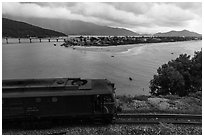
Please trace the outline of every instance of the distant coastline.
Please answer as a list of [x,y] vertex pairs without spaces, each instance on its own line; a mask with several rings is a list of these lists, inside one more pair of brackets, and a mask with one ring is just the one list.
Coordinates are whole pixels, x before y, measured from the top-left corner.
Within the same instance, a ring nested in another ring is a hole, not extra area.
[[[151,44],[163,44],[161,43],[165,44],[172,43],[178,43],[176,42],[164,42],[160,43],[149,43],[133,44],[122,45],[114,46],[70,46],[66,48],[72,48],[73,50],[84,51],[98,52],[102,52],[117,53],[124,53],[131,52],[131,50],[135,48],[139,48],[146,45]],[[189,41],[178,41],[181,42],[191,42]],[[190,41],[192,42],[196,42],[195,39],[194,41]]]
[[[202,36],[201,38],[193,37],[115,37],[116,38],[118,38],[117,45],[107,45],[109,44],[104,45],[100,44],[100,39],[105,37],[99,36],[101,37],[94,36],[94,39],[96,39],[96,37],[99,41],[97,45],[94,45],[93,43],[89,45],[84,45],[84,39],[89,39],[92,37],[93,39],[93,36],[86,36],[88,37],[82,36],[70,36],[68,37],[61,37],[41,38],[43,39],[38,38],[21,38],[20,42],[19,43],[19,38],[8,38],[8,43],[6,44],[6,39],[4,38],[2,39],[2,43],[6,45],[8,44],[28,43],[38,43],[43,42],[41,43],[47,42],[54,46],[57,45],[63,46],[67,48],[72,48],[73,50],[84,51],[103,52],[116,52],[114,53],[120,52],[124,53],[129,51],[133,48],[138,47],[140,47],[147,44],[155,43],[169,43],[191,41],[198,41],[202,40]],[[74,41],[75,43],[75,45],[69,44],[70,40]],[[122,39],[127,39],[126,43],[125,41],[121,42]],[[110,38],[110,36],[106,36],[106,38]],[[30,39],[31,39],[32,42],[30,42]],[[83,39],[82,41],[79,39]],[[58,44],[56,43],[61,42]],[[132,40],[136,39],[135,40],[135,41]],[[113,36],[111,37],[114,38]],[[163,42],[162,39],[162,38],[163,38]],[[129,43],[128,41],[129,39]]]
[[69,38],[60,46],[69,47],[80,47],[78,46],[84,47],[88,47],[92,46],[99,47],[116,46],[121,45],[138,44],[154,43],[171,42],[187,41],[196,40],[202,40],[202,37],[139,37],[127,36],[119,37],[115,36],[99,37],[85,37],[82,36],[78,37]]

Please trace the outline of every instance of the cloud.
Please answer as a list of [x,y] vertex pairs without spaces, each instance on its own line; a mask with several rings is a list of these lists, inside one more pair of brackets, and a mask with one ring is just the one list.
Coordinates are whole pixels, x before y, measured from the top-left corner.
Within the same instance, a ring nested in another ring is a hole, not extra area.
[[109,3],[109,4],[114,6],[116,8],[120,10],[122,10],[126,11],[131,12],[137,15],[139,14],[143,14],[147,11],[148,11],[152,4],[153,3],[143,3],[139,2],[141,3],[135,2],[136,3],[129,2],[125,2],[121,3],[113,2],[114,3]]
[[[115,23],[119,24],[136,25],[140,25],[147,24],[145,23],[150,21],[150,20],[144,16],[138,15],[136,15],[132,12],[119,9],[116,8],[110,4],[104,3],[78,3],[78,4],[72,11],[75,13],[83,15],[87,17],[93,17],[101,19],[108,20]],[[82,8],[82,7],[86,7],[87,8]]]
[[[34,3],[15,3],[3,3],[2,10],[3,14],[8,14],[8,15],[28,17],[51,18],[60,18],[74,20],[79,20],[93,23],[101,25],[111,26],[116,27],[124,27],[133,30],[137,32],[151,32],[163,30],[174,29],[187,29],[195,31],[200,32],[202,16],[202,4],[197,2],[193,3],[156,3],[150,2],[146,3],[130,2],[125,3],[125,2],[100,3],[80,2],[74,3],[76,2],[62,3],[53,2],[48,3],[44,2]],[[198,24],[200,26],[194,26]]]
[[187,10],[182,10],[182,9],[172,5],[168,4],[163,4],[163,3],[161,4],[157,4],[153,5],[149,12],[148,11],[146,15],[150,18],[152,18],[154,19],[154,23],[157,24],[164,26],[176,26],[176,25],[180,26],[185,24],[187,20],[188,21],[194,19],[196,15],[195,15]]

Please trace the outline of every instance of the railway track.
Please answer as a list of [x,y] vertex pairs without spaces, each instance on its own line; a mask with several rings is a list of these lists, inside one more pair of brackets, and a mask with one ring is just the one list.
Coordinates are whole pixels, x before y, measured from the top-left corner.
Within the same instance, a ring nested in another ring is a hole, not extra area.
[[[178,124],[183,125],[181,124],[188,125],[202,125],[202,115],[183,114],[182,114],[118,114],[116,118],[117,119],[113,121],[113,124],[161,124],[165,123],[170,124]],[[53,132],[55,133],[50,133],[50,135],[63,135],[67,133],[65,132]]]
[[119,114],[118,113],[117,118],[114,122],[116,124],[157,124],[164,123],[179,124],[198,125],[202,125],[202,115],[183,114]]
[[[165,124],[163,123],[170,124],[188,125],[202,125],[202,115],[183,114],[118,114],[116,118],[113,122],[112,124],[131,124],[138,125],[142,124],[146,125],[159,124]],[[57,131],[49,133],[49,135],[62,135],[67,134],[67,131],[62,131],[56,132]],[[90,124],[85,122],[84,124],[87,125],[87,124],[89,125]],[[77,124],[78,123],[74,124],[77,125]],[[90,122],[91,126],[93,123],[91,124]]]

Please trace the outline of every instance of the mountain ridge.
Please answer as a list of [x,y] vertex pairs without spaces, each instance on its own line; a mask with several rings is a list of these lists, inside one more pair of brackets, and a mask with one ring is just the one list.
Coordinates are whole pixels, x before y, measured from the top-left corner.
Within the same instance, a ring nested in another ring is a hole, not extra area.
[[2,18],[2,36],[5,37],[12,37],[16,38],[21,37],[52,37],[67,36],[64,34],[63,33],[48,29],[44,29],[44,28],[33,25],[20,21],[18,21],[6,18]]
[[123,28],[116,28],[107,26],[103,26],[92,23],[85,22],[77,20],[60,19],[56,19],[34,18],[29,18],[18,17],[8,16],[8,17],[4,15],[4,17],[10,18],[15,20],[19,20],[31,24],[45,28],[50,29],[61,32],[68,35],[100,35],[125,36],[139,36],[139,34],[127,29]]
[[184,37],[182,36],[187,37],[202,37],[202,34],[201,34],[194,32],[184,29],[185,30],[177,31],[173,30],[171,31],[160,33],[162,32],[156,33],[152,36],[163,37]]
[[[202,34],[197,33],[186,30],[185,29],[181,31],[176,31],[174,30],[166,32],[160,32],[153,34],[139,34],[127,29],[123,28],[117,28],[106,26],[101,26],[93,23],[89,23],[81,21],[76,20],[56,19],[52,19],[28,18],[30,19],[24,18],[14,17],[12,16],[10,20],[14,20],[12,21],[18,20],[17,22],[26,23],[35,27],[38,27],[49,30],[50,29],[56,32],[58,32],[65,35],[95,35],[104,36],[102,35],[111,36],[145,36],[168,37],[202,37]],[[4,21],[3,21],[2,26],[3,36],[5,36],[5,29],[6,29]],[[4,14],[2,20],[5,18],[9,19]],[[17,25],[13,25],[13,28],[15,31],[15,26]],[[11,34],[12,36],[14,35],[12,34]]]

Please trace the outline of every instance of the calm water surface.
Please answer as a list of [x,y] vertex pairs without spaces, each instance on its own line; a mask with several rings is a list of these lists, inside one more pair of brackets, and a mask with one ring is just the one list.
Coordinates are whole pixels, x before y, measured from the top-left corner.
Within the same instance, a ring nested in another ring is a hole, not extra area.
[[[142,46],[135,45],[135,46],[127,51],[121,52],[100,52],[88,51],[74,50],[71,48],[67,48],[59,46],[63,42],[56,42],[57,46],[53,46],[53,42],[49,43],[48,42],[38,43],[5,44],[3,42],[2,51],[2,75],[3,79],[18,78],[39,78],[62,77],[70,77],[93,78],[105,78],[115,83],[117,90],[117,94],[128,94],[132,95],[139,94],[149,94],[149,82],[156,73],[157,68],[168,61],[177,57],[182,53],[186,53],[194,56],[194,51],[201,50],[202,46],[202,41],[189,41],[187,42],[163,43],[146,44],[142,44]],[[129,77],[133,77],[133,81],[129,81]]]

